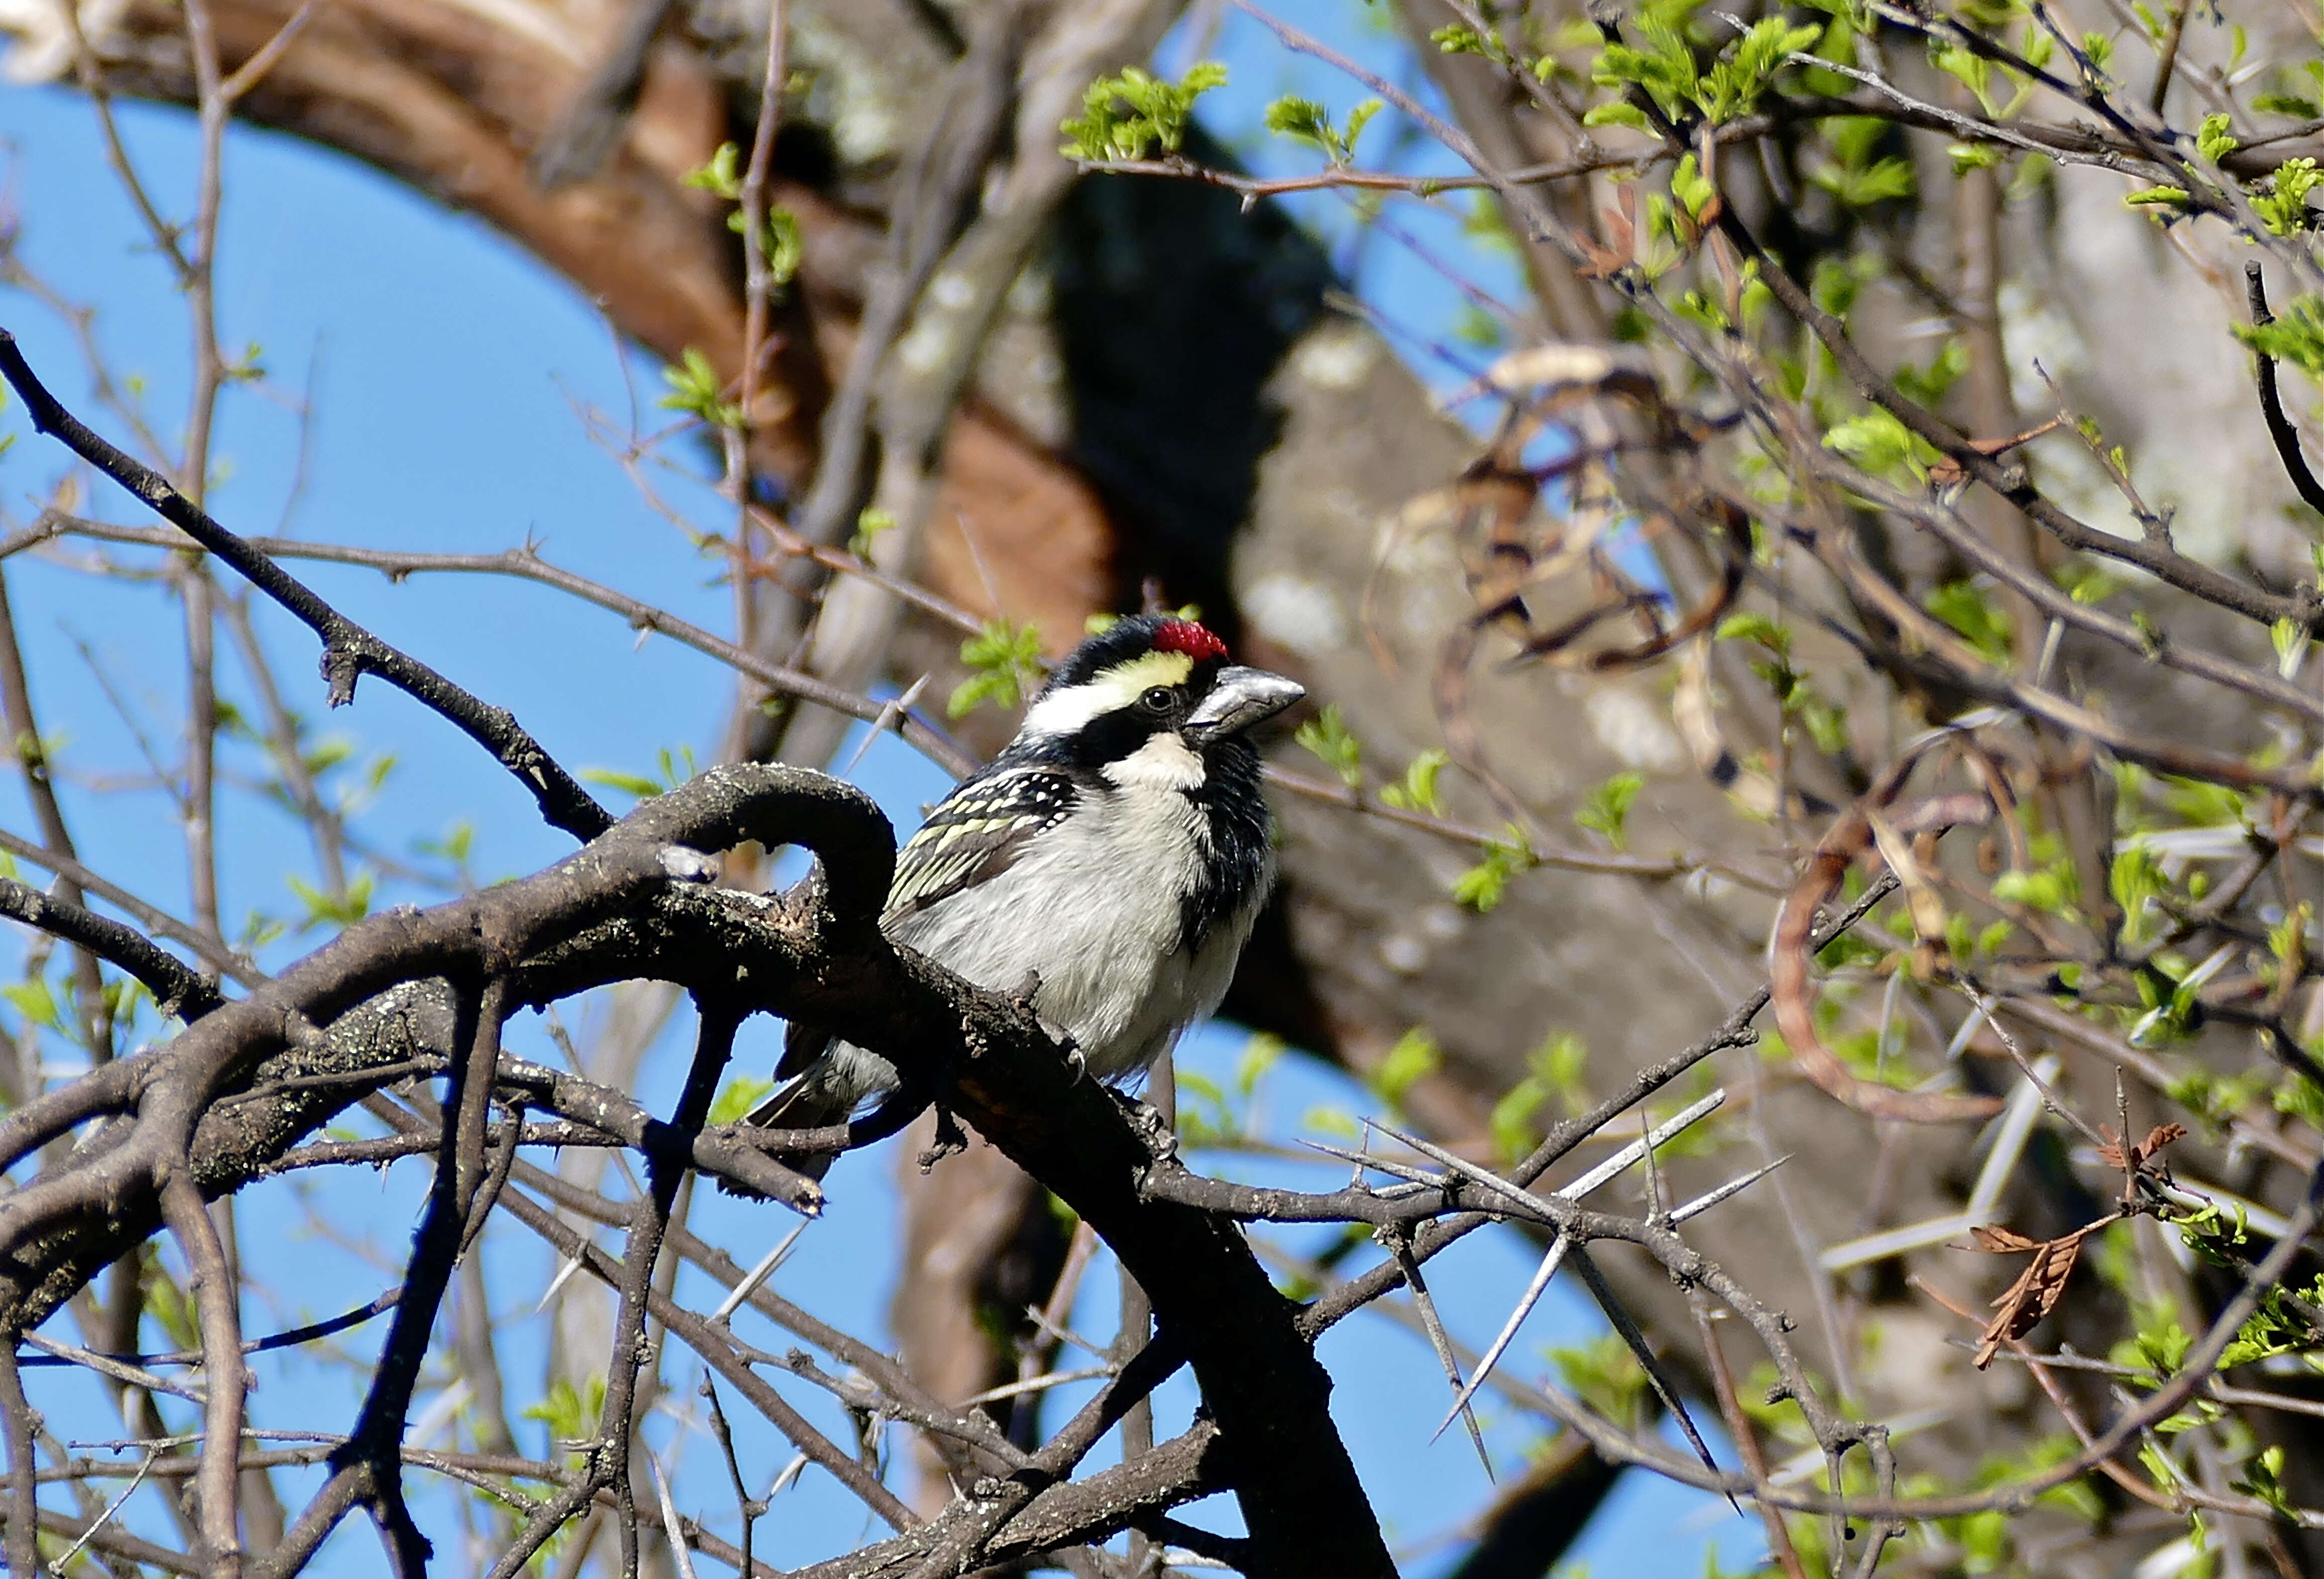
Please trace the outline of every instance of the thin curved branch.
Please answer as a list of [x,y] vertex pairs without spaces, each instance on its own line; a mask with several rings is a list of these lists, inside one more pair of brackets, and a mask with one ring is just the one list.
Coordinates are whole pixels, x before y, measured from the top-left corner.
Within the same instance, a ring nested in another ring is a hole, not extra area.
[[[370,568],[398,580],[415,574],[478,574],[508,576],[556,588],[621,616],[632,629],[667,636],[780,693],[873,724],[890,716],[887,706],[789,665],[775,662],[657,606],[552,564],[527,546],[493,554],[439,553],[368,548],[267,537],[244,540],[251,548],[272,558],[304,559]],[[59,534],[167,549],[181,547],[169,532],[89,520],[45,510],[34,525],[0,542],[0,559]],[[907,713],[898,727],[904,739],[956,776],[965,776],[977,763],[953,741],[916,715]],[[815,550],[816,561],[844,572],[855,570],[861,562],[831,550]],[[950,607],[923,595],[920,605]]]
[[51,435],[227,564],[310,628],[323,642],[322,669],[332,707],[348,704],[362,673],[374,673],[447,719],[490,752],[533,796],[545,819],[579,839],[595,838],[614,820],[504,709],[493,707],[346,618],[249,543],[226,529],[158,473],[117,448],[74,417],[40,382],[12,334],[0,328],[0,374],[23,400],[36,430]]
[[0,914],[73,943],[115,965],[148,989],[163,1016],[194,1021],[223,1002],[215,979],[197,974],[129,927],[46,894],[19,881],[0,877]]
[[[2263,416],[2271,439],[2288,477],[2301,500],[2319,513],[2324,513],[2324,482],[2319,482],[2305,459],[2299,433],[2283,409],[2279,390],[2275,358],[2255,352],[2255,381]],[[2262,328],[2274,321],[2266,299],[2263,269],[2258,260],[2249,260],[2245,266],[2247,300],[2254,328]]]
[[44,847],[5,829],[0,829],[0,851],[51,872],[134,917],[153,935],[186,946],[220,974],[248,988],[266,979],[248,959],[225,947],[216,939],[109,882],[72,857]]

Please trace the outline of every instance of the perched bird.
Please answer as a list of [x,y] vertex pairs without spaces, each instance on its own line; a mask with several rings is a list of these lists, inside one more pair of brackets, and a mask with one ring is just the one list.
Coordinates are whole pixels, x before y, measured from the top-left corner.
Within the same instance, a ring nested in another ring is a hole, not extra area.
[[[1230,662],[1223,641],[1193,620],[1152,615],[1121,619],[1074,649],[1032,702],[1015,737],[991,764],[956,786],[900,851],[882,923],[888,936],[982,987],[1010,992],[1033,983],[1032,1007],[1101,1079],[1118,1083],[1145,1071],[1222,1000],[1275,874],[1270,821],[1250,731],[1300,699],[1305,688],[1284,676]],[[844,1122],[862,1102],[899,1083],[887,1059],[807,1027],[792,1026],[778,1074],[787,1082],[751,1117],[763,1125],[803,1129]]]

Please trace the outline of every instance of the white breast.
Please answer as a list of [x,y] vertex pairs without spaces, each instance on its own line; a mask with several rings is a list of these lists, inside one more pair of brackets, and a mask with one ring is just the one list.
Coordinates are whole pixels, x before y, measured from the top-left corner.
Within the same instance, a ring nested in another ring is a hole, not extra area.
[[[1201,811],[1183,795],[1185,765],[1149,747],[1104,770],[1119,790],[1090,795],[1075,817],[1038,839],[1005,873],[899,922],[894,936],[979,985],[1000,991],[1015,990],[1038,973],[1036,1006],[1047,1022],[1074,1038],[1093,1075],[1111,1080],[1143,1072],[1192,1023],[1216,1010],[1267,891],[1263,882],[1240,913],[1221,920],[1192,957],[1178,954],[1182,898],[1205,854]],[[1200,780],[1201,762],[1173,736],[1157,736],[1176,744]]]

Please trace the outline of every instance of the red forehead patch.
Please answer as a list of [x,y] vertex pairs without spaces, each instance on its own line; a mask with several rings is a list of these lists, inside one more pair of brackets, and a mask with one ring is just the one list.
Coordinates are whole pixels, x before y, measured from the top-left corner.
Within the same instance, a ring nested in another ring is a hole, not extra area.
[[1160,624],[1156,631],[1152,644],[1156,651],[1184,653],[1197,662],[1213,659],[1224,660],[1228,655],[1227,646],[1221,638],[1198,623],[1184,620],[1169,620]]

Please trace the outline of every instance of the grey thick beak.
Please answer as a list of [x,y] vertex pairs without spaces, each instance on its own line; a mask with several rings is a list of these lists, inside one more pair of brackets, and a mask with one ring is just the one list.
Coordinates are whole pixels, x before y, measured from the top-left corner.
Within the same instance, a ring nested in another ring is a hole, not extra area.
[[1186,720],[1185,731],[1201,740],[1237,734],[1283,712],[1305,696],[1305,687],[1283,676],[1248,666],[1229,666],[1219,672],[1212,686]]

